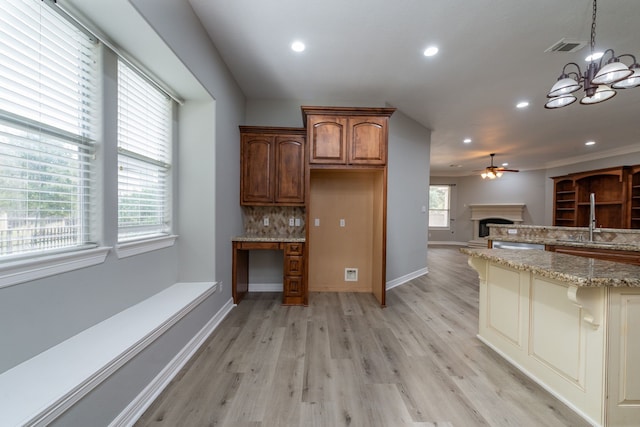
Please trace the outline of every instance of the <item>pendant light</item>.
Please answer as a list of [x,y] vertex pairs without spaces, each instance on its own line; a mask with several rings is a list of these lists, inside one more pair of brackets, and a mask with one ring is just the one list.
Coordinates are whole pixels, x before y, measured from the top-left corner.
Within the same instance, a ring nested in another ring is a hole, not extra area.
[[[573,94],[583,87],[585,94],[579,102],[584,105],[590,105],[605,101],[616,95],[616,89],[626,89],[640,86],[640,64],[638,64],[634,55],[624,54],[617,56],[612,49],[607,49],[597,63],[592,58],[583,74],[578,64],[574,62],[567,63],[564,67],[560,76],[547,95],[549,99],[545,105],[547,109],[561,108],[574,103],[578,98]],[[593,0],[593,8],[590,43],[591,57],[593,57],[595,46],[595,36],[597,5],[597,0]],[[632,64],[628,67],[620,58],[630,58]],[[603,65],[606,57],[610,58]]]

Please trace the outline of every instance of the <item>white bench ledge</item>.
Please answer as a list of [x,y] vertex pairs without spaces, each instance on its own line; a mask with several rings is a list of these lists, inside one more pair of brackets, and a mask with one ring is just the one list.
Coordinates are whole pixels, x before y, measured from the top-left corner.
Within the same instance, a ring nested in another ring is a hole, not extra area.
[[47,425],[135,356],[214,292],[218,285],[213,282],[178,283],[119,313],[18,365],[0,375],[0,426]]

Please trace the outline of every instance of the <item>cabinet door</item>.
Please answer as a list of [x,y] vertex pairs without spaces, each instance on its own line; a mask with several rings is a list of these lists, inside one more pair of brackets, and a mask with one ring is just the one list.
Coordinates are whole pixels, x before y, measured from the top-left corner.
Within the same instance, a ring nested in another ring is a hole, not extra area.
[[319,115],[310,117],[308,125],[310,150],[309,149],[310,157],[309,162],[312,164],[346,164],[347,122],[347,118],[336,116],[328,116]]
[[304,204],[305,193],[304,190],[305,185],[304,148],[304,138],[300,136],[278,136],[276,139],[275,161],[276,161],[275,171],[276,175],[275,186],[275,203],[284,204]]
[[241,141],[242,170],[241,177],[241,204],[268,203],[272,203],[274,198],[274,179],[275,175],[274,171],[273,150],[274,137],[254,134],[243,134]]
[[353,164],[382,165],[386,164],[387,142],[387,129],[386,125],[387,121],[387,117],[353,117],[349,119],[349,130],[348,163]]

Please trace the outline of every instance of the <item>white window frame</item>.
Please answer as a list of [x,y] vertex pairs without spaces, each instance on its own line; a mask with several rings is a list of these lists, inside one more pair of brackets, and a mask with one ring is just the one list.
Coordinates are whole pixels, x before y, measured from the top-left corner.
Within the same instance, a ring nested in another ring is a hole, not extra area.
[[[446,212],[446,225],[432,225],[432,221],[429,219],[429,230],[449,230],[451,227],[451,205],[452,187],[447,184],[434,184],[429,186],[429,218],[431,218],[432,212]],[[446,208],[442,209],[431,208],[431,189],[435,187],[446,189],[447,195],[447,204]]]

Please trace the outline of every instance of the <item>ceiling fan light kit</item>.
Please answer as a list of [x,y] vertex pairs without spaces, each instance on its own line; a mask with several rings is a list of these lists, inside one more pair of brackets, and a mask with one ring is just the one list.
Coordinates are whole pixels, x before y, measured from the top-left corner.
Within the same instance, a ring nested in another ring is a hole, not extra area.
[[519,172],[518,170],[512,169],[505,169],[504,167],[500,167],[494,166],[493,160],[496,153],[491,153],[490,156],[491,162],[490,166],[487,166],[481,174],[482,179],[488,179],[492,180],[498,178],[500,178],[503,174],[503,172]]
[[[628,54],[623,54],[616,56],[613,49],[607,49],[597,63],[592,59],[583,74],[579,65],[574,62],[566,63],[560,76],[547,95],[549,99],[544,108],[551,109],[560,108],[572,104],[577,98],[571,94],[584,87],[585,95],[579,102],[584,105],[596,104],[607,100],[616,95],[615,89],[626,89],[640,86],[640,67],[634,55]],[[597,4],[597,0],[593,0],[593,9],[590,41],[591,57],[593,57],[595,48],[595,35]],[[630,58],[633,63],[628,67],[620,58]],[[575,67],[576,71],[568,71],[570,67]],[[606,57],[610,58],[603,65]]]

